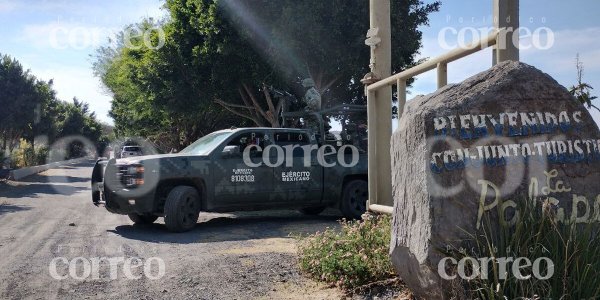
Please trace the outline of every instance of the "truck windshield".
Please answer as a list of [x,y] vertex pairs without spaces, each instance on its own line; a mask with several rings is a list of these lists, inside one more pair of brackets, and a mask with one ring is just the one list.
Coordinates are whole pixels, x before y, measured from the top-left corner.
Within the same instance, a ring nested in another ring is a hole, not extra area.
[[130,152],[140,151],[140,148],[139,147],[127,146],[123,148],[123,151],[132,151]]
[[180,153],[200,155],[205,155],[209,153],[223,141],[232,134],[230,132],[216,132],[207,135],[199,139],[181,151]]

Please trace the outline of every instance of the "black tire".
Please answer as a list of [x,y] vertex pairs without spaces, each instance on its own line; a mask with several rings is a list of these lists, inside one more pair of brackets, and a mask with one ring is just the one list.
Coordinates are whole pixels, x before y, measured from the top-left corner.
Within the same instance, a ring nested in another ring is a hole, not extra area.
[[318,215],[325,210],[326,207],[322,206],[318,207],[311,207],[299,209],[300,212],[305,215]]
[[193,229],[196,225],[199,216],[200,208],[200,198],[198,193],[195,188],[187,186],[176,186],[168,195],[164,209],[164,218],[165,224],[168,230],[174,232],[184,232]]
[[367,181],[358,179],[347,182],[344,186],[343,190],[341,203],[340,207],[343,214],[346,218],[351,219],[360,219],[362,214],[366,211],[366,202],[368,198],[368,185]]
[[128,216],[134,223],[135,224],[151,224],[155,222],[158,218],[158,216],[152,215],[141,215],[133,213],[132,214],[128,214]]

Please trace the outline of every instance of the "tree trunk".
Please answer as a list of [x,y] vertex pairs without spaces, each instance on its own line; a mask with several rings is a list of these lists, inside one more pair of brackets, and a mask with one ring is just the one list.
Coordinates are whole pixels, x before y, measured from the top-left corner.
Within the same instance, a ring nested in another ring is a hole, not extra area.
[[275,106],[266,85],[263,85],[263,92],[268,109],[265,111],[260,104],[252,89],[243,83],[241,88],[239,88],[239,93],[244,104],[242,105],[229,103],[217,98],[214,102],[220,105],[228,111],[236,115],[253,121],[258,127],[265,127],[265,120],[272,128],[277,128],[281,127],[278,115],[284,104],[284,100],[282,98]]

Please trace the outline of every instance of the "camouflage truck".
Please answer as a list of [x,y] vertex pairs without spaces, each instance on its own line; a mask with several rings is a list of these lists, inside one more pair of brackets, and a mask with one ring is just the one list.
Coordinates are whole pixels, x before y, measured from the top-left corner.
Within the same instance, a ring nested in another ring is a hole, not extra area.
[[109,212],[127,215],[135,223],[151,223],[162,216],[169,231],[180,232],[190,230],[196,225],[200,212],[223,212],[277,209],[298,209],[304,214],[317,215],[327,207],[336,207],[348,218],[358,218],[365,211],[368,192],[367,183],[367,153],[338,139],[336,145],[319,142],[319,137],[304,129],[274,128],[241,128],[214,132],[201,138],[177,154],[155,155],[106,160],[99,160],[94,167],[92,177],[92,197],[95,205],[103,204]]

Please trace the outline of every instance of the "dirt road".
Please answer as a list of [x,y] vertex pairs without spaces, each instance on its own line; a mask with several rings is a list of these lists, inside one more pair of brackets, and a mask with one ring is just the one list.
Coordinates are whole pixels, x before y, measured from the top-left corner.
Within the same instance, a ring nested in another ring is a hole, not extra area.
[[87,162],[50,170],[21,182],[0,185],[0,299],[287,299],[339,299],[341,294],[337,289],[328,289],[314,283],[300,275],[296,265],[295,242],[290,234],[312,233],[330,226],[336,226],[337,213],[333,211],[318,217],[308,217],[292,211],[228,214],[202,214],[196,228],[189,233],[175,234],[167,232],[162,221],[146,226],[134,226],[126,216],[114,215],[92,205],[90,198],[89,181],[92,163]]

